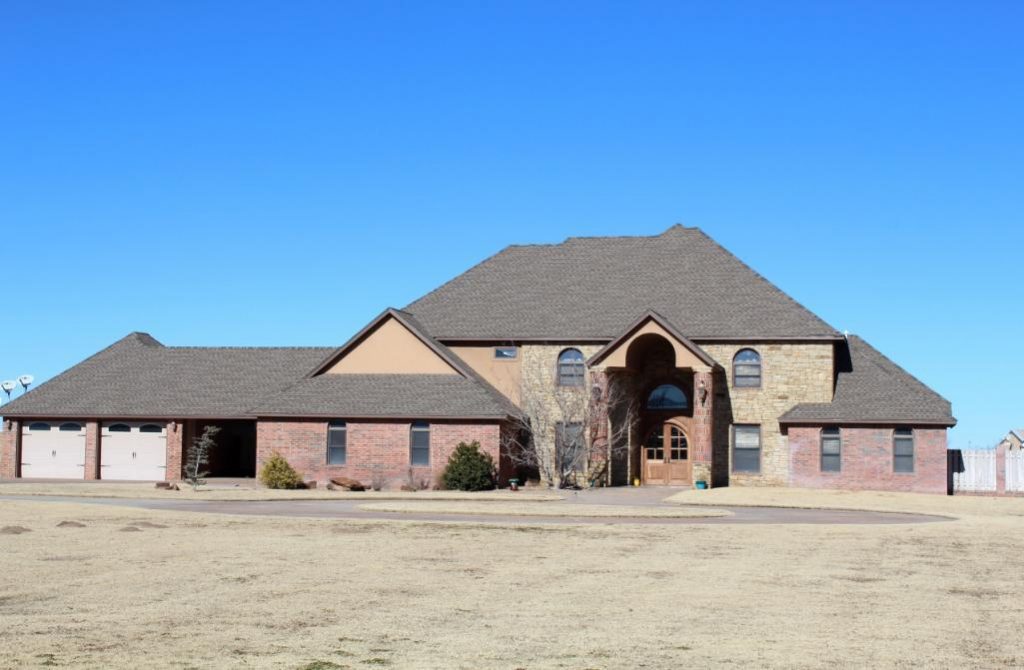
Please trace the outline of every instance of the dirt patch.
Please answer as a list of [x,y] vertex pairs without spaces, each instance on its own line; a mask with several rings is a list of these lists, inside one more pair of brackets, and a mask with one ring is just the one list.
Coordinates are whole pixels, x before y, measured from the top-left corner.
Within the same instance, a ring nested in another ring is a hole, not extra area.
[[137,521],[133,525],[139,528],[160,529],[164,529],[169,527],[163,524],[146,521]]
[[135,526],[126,526],[119,529],[119,532],[142,532],[141,529]]
[[31,532],[31,529],[21,526],[5,526],[0,529],[0,534],[7,535],[18,535]]
[[65,520],[57,524],[57,528],[85,528],[86,524],[77,521],[69,520]]

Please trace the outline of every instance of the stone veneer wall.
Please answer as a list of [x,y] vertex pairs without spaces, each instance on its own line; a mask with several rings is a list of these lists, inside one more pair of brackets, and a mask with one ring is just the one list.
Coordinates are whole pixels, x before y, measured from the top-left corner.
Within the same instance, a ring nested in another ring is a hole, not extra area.
[[479,442],[482,451],[490,454],[503,475],[507,475],[507,468],[502,468],[500,449],[500,423],[466,423],[430,422],[430,466],[410,466],[410,422],[387,422],[347,421],[346,465],[326,465],[328,421],[278,419],[257,421],[257,473],[274,452],[280,453],[300,474],[306,481],[315,480],[324,485],[333,477],[350,477],[369,487],[378,481],[386,488],[395,489],[410,483],[418,487],[432,488],[438,485],[449,457],[459,442]]
[[791,485],[799,487],[856,490],[904,491],[945,494],[947,483],[947,431],[943,428],[914,429],[914,473],[896,473],[893,469],[893,427],[841,427],[841,472],[822,472],[820,465],[820,427],[790,427],[788,432],[792,459]]
[[[587,344],[583,345],[541,345],[527,344],[520,347],[521,365],[522,403],[527,403],[529,398],[544,405],[550,417],[558,416],[559,409],[555,396],[558,357],[565,349],[578,349],[586,360],[601,349],[602,345]],[[545,451],[550,454],[554,453],[555,435],[553,420],[549,429],[542,433],[534,433],[533,439],[537,449]],[[590,385],[590,375],[588,370],[584,385],[580,388],[581,392],[588,392]]]
[[[714,434],[715,484],[764,485],[787,485],[789,477],[789,449],[778,422],[779,417],[795,405],[802,403],[826,403],[832,401],[834,380],[834,349],[832,343],[787,344],[699,344],[724,370],[724,375],[715,375]],[[761,426],[761,474],[731,473],[731,428],[732,424],[756,424]],[[732,361],[737,352],[746,348],[755,349],[762,357],[762,388],[734,388],[732,382]]]

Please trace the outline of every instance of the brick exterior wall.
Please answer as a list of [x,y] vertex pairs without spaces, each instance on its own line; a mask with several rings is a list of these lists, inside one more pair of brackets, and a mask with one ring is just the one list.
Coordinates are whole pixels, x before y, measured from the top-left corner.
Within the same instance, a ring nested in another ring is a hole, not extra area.
[[[741,343],[717,344],[701,344],[701,348],[720,365],[725,374],[715,375],[714,452],[716,485],[787,485],[790,453],[778,422],[779,417],[799,403],[830,403],[833,395],[834,346],[830,343],[786,344]],[[732,473],[731,427],[735,424],[755,424],[761,426],[761,474]],[[734,388],[732,376],[732,362],[737,352],[747,347],[760,353],[762,365],[762,388]]]
[[16,420],[5,420],[4,429],[0,434],[0,479],[13,479],[18,476],[18,438],[21,428],[20,422]]
[[166,424],[166,463],[165,480],[170,481],[181,481],[184,463],[184,450],[186,421],[171,421]]
[[788,440],[791,456],[790,485],[797,487],[897,491],[946,494],[947,438],[945,429],[914,429],[914,473],[897,473],[893,471],[893,429],[868,427],[841,428],[841,472],[820,472],[820,427],[789,427]]
[[410,483],[419,488],[433,488],[439,486],[441,476],[451,453],[460,442],[479,442],[482,451],[490,454],[498,467],[502,486],[507,482],[509,465],[503,461],[500,452],[500,423],[459,423],[437,422],[430,424],[430,466],[410,466],[410,422],[347,422],[346,465],[326,465],[328,421],[282,419],[257,421],[257,472],[275,451],[285,458],[306,481],[314,480],[323,486],[333,477],[346,477],[358,480],[366,486],[378,484],[384,488],[395,489]]
[[84,479],[89,480],[95,480],[100,478],[100,426],[98,421],[92,420],[85,423],[85,445],[84,468]]

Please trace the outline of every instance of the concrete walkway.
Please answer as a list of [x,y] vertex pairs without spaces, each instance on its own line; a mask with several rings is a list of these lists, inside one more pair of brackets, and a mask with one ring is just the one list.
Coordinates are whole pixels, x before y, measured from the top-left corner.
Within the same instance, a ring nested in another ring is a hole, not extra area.
[[[645,488],[607,488],[576,492],[562,491],[566,499],[553,504],[566,505],[565,516],[546,516],[443,513],[390,512],[362,510],[358,507],[371,501],[343,500],[214,501],[80,497],[70,496],[0,496],[0,500],[14,500],[105,505],[141,509],[260,516],[377,520],[396,520],[520,525],[595,524],[686,525],[697,524],[903,524],[932,522],[950,520],[946,517],[919,514],[839,510],[722,506],[714,508],[731,512],[730,516],[677,518],[657,517],[615,517],[573,516],[571,507],[579,505],[595,506],[604,505],[646,507],[668,507],[677,509],[682,506],[663,502],[680,489],[649,487]],[[524,508],[537,503],[523,502]]]

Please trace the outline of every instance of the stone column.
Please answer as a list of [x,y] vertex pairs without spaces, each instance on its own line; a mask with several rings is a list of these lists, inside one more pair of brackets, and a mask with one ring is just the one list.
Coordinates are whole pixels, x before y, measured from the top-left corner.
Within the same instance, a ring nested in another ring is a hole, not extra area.
[[93,420],[85,423],[85,438],[84,479],[89,480],[95,480],[101,478],[100,467],[100,452],[101,448],[100,439],[100,422]]
[[705,481],[710,488],[712,482],[713,432],[713,404],[714,400],[713,371],[694,371],[694,430],[693,443],[691,450],[692,475],[694,483],[698,481]]

